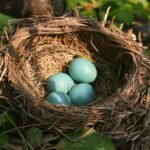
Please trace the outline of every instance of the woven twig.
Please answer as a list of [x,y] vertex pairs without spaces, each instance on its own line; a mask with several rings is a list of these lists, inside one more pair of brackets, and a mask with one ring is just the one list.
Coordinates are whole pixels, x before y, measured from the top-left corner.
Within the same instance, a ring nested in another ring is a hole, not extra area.
[[[112,24],[107,28],[104,27],[92,18],[83,17],[68,17],[50,18],[43,16],[39,17],[18,20],[14,25],[10,38],[9,43],[2,52],[4,55],[1,62],[0,75],[2,84],[5,85],[5,89],[15,90],[13,94],[11,91],[6,94],[14,98],[15,104],[27,115],[43,123],[43,122],[48,123],[51,128],[57,129],[64,131],[71,129],[82,128],[89,126],[96,126],[98,130],[105,132],[115,139],[121,139],[126,142],[131,141],[135,141],[142,136],[144,131],[148,129],[145,125],[147,114],[149,110],[149,76],[149,60],[144,56],[142,43],[136,42],[132,32],[127,34],[117,28]],[[88,106],[80,107],[72,105],[73,106],[66,107],[51,105],[46,102],[47,93],[45,89],[47,77],[60,71],[66,72],[70,61],[76,56],[80,56],[89,59],[95,63],[98,71],[98,76],[96,80],[93,84],[96,92],[96,100]]]

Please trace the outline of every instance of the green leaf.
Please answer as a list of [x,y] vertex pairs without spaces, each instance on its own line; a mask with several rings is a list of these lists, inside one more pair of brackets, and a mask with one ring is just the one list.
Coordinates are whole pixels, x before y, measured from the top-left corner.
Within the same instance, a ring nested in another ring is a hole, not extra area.
[[3,132],[14,127],[13,123],[16,124],[17,124],[17,123],[19,119],[18,114],[15,112],[11,110],[7,111],[6,111],[1,114],[0,115],[0,132]]
[[8,120],[8,116],[7,112],[3,112],[5,113],[0,114],[0,126],[1,126],[7,122]]
[[95,14],[93,10],[89,10],[87,11],[81,11],[80,15],[81,13],[81,16],[95,16]]
[[68,0],[67,1],[67,5],[68,9],[73,9],[75,7],[76,1],[77,0],[70,0],[72,1]]
[[[57,146],[56,150],[76,150],[74,149],[81,150],[115,150],[113,144],[112,146],[112,142],[111,145],[106,147],[105,144],[109,144],[111,140],[107,142],[106,137],[105,139],[93,129],[83,129],[85,130],[73,131],[68,133],[67,136],[72,140],[70,141],[66,139],[63,139]],[[101,137],[103,138],[101,142]],[[110,149],[105,149],[108,148]]]
[[5,148],[8,144],[9,141],[8,136],[7,134],[2,134],[4,133],[0,134],[0,148]]
[[[126,0],[116,0],[118,1],[114,0],[108,0],[109,1],[110,1],[114,2],[118,4],[122,4],[125,3]],[[106,1],[107,1],[107,0],[106,0]]]
[[105,3],[101,6],[100,10],[107,12],[106,11],[109,6],[111,6],[110,14],[111,13],[114,11],[115,11],[120,8],[120,5],[118,4],[114,1],[109,1]]
[[114,14],[116,19],[116,20],[126,23],[128,25],[130,25],[134,19],[134,17],[132,13],[130,11],[126,10],[121,10],[119,11],[118,11]]
[[147,49],[146,54],[150,55],[150,50],[148,50]]
[[135,4],[140,3],[142,4],[145,9],[148,9],[149,5],[149,2],[146,0],[127,0],[130,2]]
[[121,24],[122,23],[116,21],[114,22],[115,26],[119,28]]
[[91,3],[92,5],[92,1],[90,0],[78,0],[80,1],[76,1],[78,5],[85,5],[85,3]]
[[135,13],[138,17],[144,17],[144,18],[148,16],[149,13],[148,12],[144,7],[142,4],[143,3],[136,3],[138,4],[134,4],[133,9]]
[[4,27],[8,25],[8,21],[14,19],[16,19],[10,16],[6,15],[5,15],[1,13],[0,14],[0,27],[2,31]]
[[104,150],[115,150],[115,149],[113,142],[110,140],[111,139],[106,136],[105,135],[101,135],[100,138],[100,147]]
[[42,140],[42,133],[40,129],[35,127],[32,127],[28,129],[25,134],[26,134],[26,137],[29,142],[30,142],[33,147],[35,147],[39,146],[39,144]]
[[12,17],[4,14],[0,13],[0,35],[4,34],[3,33],[4,27],[8,26],[8,24],[9,20],[16,19]]
[[9,119],[12,117],[10,116],[9,115],[8,111],[5,112],[3,112],[0,116],[0,132],[3,132],[13,127],[13,126]]

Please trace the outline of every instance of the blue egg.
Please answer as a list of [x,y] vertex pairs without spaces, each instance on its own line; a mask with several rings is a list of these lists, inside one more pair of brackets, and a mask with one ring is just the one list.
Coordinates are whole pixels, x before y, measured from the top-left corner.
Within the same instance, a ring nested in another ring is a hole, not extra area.
[[95,93],[93,87],[89,84],[85,83],[82,83],[78,84],[72,87],[72,88],[69,93],[69,97],[70,97],[72,103],[78,105],[87,105],[93,101],[95,97]]
[[91,62],[85,59],[81,58],[78,58],[74,59],[71,63],[69,68],[69,72],[72,78],[78,82],[89,83],[93,82],[96,78],[97,74],[97,71],[95,65]]
[[74,85],[74,81],[73,80],[68,74],[62,73],[58,73],[54,75],[49,77],[48,80],[47,84],[47,88],[49,92],[57,91],[65,93],[69,93],[68,92],[72,87]]
[[66,94],[62,92],[53,92],[49,94],[47,98],[48,102],[50,102],[52,104],[56,104],[66,106],[66,105],[70,105],[71,103],[70,97]]

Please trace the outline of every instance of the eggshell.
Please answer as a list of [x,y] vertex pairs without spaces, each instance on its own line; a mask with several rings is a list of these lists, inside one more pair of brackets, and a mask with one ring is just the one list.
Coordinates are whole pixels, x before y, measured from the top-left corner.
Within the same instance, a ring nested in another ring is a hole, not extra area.
[[69,93],[69,96],[71,100],[71,103],[78,105],[87,105],[93,101],[95,97],[95,93],[93,87],[89,84],[85,83],[82,83],[78,84],[72,87],[72,88]]
[[80,57],[75,59],[70,63],[69,71],[69,75],[70,74],[72,78],[78,82],[89,83],[93,82],[96,78],[97,74],[97,72],[96,68],[94,64],[88,60],[84,59]]
[[74,82],[72,78],[67,74],[63,73],[58,73],[54,75],[49,77],[47,83],[47,88],[49,92],[57,91],[61,92],[68,93],[68,92],[74,84]]
[[56,104],[63,105],[64,106],[72,104],[71,103],[70,97],[66,94],[62,92],[53,92],[49,94],[47,98],[48,102],[52,104]]

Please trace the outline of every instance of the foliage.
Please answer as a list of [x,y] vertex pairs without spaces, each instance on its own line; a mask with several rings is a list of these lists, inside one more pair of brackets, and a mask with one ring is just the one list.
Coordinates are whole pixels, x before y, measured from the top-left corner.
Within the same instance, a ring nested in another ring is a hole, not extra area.
[[41,130],[35,127],[32,127],[28,129],[25,134],[27,139],[33,147],[35,147],[39,146],[39,144],[42,140],[42,134]]
[[5,148],[9,143],[9,136],[8,131],[11,129],[15,128],[18,124],[19,123],[21,118],[20,117],[17,112],[13,110],[9,110],[7,111],[6,111],[1,114],[0,113],[0,150],[1,150],[1,148]]
[[1,35],[5,26],[8,25],[8,21],[14,19],[13,17],[6,15],[5,15],[1,13],[0,14],[0,35]]
[[5,148],[8,144],[9,143],[9,139],[7,134],[1,133],[0,135],[0,150],[1,150],[1,148]]
[[7,133],[5,132],[8,130],[14,127],[14,123],[16,122],[16,115],[13,111],[9,110],[11,111],[6,111],[1,114],[0,115],[0,149],[3,148],[4,148],[8,145],[9,141],[9,138]]
[[11,110],[7,111],[6,111],[1,114],[0,115],[0,133],[8,130],[14,128],[14,124],[17,124],[18,120],[19,119],[17,114],[15,114],[17,113]]
[[71,1],[69,0],[67,1],[68,5],[68,9],[71,9],[75,7],[73,6],[77,6],[79,9],[81,15],[88,15],[96,17],[99,19],[102,19],[108,7],[111,6],[111,10],[109,15],[112,19],[115,16],[116,21],[120,22],[124,22],[128,25],[129,25],[133,22],[136,17],[141,18],[139,17],[150,19],[150,15],[149,11],[150,5],[148,1],[146,0],[73,0]]
[[1,23],[0,21],[0,26],[6,25],[8,22],[8,20],[15,19],[13,17],[6,15],[5,15],[1,13],[0,12],[0,17]]
[[81,150],[115,150],[114,146],[112,142],[108,137],[101,134],[100,134],[93,129],[83,129],[85,130],[74,131],[67,133],[67,135],[71,141],[67,139],[63,139],[59,144],[58,143],[57,150],[72,150],[76,149]]
[[150,50],[149,48],[146,52],[146,54],[150,55]]
[[101,136],[100,134],[100,150],[115,150],[113,142],[110,140],[110,138],[102,134]]

